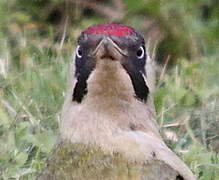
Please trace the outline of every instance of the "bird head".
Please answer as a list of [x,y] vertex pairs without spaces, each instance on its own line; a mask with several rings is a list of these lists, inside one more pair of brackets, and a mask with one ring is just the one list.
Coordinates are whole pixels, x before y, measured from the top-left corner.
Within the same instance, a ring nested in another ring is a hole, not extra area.
[[79,103],[83,102],[86,98],[94,96],[96,97],[111,98],[136,99],[143,102],[146,102],[148,97],[149,89],[146,82],[146,73],[145,68],[147,57],[144,38],[140,33],[136,32],[134,28],[125,25],[113,23],[103,24],[93,25],[84,30],[79,37],[75,55],[75,68],[74,77],[76,81],[73,90],[72,101]]

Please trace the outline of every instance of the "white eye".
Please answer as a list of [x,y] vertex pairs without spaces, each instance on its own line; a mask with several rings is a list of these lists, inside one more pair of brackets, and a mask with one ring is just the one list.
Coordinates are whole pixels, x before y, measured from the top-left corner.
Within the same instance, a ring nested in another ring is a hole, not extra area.
[[145,54],[145,51],[143,46],[141,46],[137,52],[136,54],[139,59],[143,58]]
[[83,57],[82,56],[82,52],[80,48],[80,45],[78,45],[76,49],[76,56],[79,58]]

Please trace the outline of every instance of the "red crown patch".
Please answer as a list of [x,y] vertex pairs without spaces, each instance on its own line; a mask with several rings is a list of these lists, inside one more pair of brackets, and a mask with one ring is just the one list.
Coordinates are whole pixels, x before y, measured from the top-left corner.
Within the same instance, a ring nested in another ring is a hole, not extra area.
[[110,23],[106,24],[101,24],[93,25],[84,30],[83,33],[90,34],[99,34],[113,36],[124,36],[133,34],[134,30],[132,27],[125,25],[114,23]]

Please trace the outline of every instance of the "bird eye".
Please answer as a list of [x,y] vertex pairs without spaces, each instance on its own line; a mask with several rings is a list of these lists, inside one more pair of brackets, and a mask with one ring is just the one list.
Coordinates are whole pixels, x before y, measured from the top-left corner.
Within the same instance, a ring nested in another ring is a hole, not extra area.
[[82,56],[82,52],[79,44],[76,49],[76,54],[78,58],[81,58]]
[[140,59],[144,57],[145,53],[144,47],[142,45],[137,52],[138,53],[136,53],[138,58]]

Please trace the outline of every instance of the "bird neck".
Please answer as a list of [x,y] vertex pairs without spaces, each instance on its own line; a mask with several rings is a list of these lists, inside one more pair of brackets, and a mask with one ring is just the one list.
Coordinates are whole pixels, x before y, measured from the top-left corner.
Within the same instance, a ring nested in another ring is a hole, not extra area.
[[90,76],[87,83],[88,83],[88,90],[87,99],[91,99],[95,101],[99,100],[102,105],[106,104],[107,103],[111,104],[111,103],[115,104],[116,103],[120,104],[122,102],[130,102],[133,100],[134,96],[134,90],[129,76],[122,67],[120,63],[110,60],[100,60],[97,64],[97,65],[94,71]]

